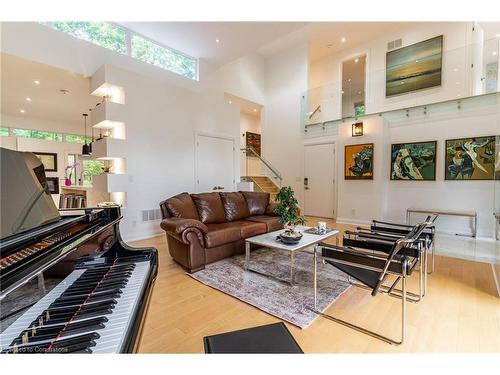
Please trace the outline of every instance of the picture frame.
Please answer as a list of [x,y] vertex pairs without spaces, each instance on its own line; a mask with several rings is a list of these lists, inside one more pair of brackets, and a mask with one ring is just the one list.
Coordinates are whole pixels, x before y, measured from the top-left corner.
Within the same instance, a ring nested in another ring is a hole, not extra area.
[[374,143],[366,143],[364,144],[359,144],[345,145],[344,152],[344,176],[345,180],[373,180]]
[[492,135],[490,136],[480,136],[451,139],[445,140],[444,159],[444,172],[445,180],[453,181],[482,180],[495,180],[495,164],[496,142],[496,136]]
[[45,171],[48,172],[57,172],[58,168],[57,161],[57,153],[39,152],[33,152],[41,161],[44,166]]
[[442,61],[444,36],[440,35],[411,45],[386,52],[386,98],[434,87],[438,87],[442,85]]
[[46,177],[48,192],[51,194],[58,194],[60,193],[59,182],[59,178],[57,177]]
[[246,142],[246,146],[248,147],[252,147],[260,157],[261,155],[261,134],[249,132],[245,132]]
[[436,181],[437,141],[421,141],[417,142],[408,142],[391,144],[390,167],[390,180],[395,181]]

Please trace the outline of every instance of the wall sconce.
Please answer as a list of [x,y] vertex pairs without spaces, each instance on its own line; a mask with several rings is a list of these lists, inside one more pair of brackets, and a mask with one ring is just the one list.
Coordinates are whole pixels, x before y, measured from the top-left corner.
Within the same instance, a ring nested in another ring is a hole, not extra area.
[[356,137],[364,135],[363,134],[363,122],[358,122],[360,123],[356,123],[352,124],[352,137]]

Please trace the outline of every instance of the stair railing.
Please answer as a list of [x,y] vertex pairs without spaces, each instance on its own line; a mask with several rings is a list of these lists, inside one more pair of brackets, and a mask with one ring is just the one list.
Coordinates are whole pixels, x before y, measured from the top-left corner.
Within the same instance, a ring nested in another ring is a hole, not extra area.
[[281,188],[283,178],[280,172],[267,160],[257,153],[255,149],[249,145],[245,147],[240,150],[245,154],[246,158],[246,171],[245,175],[248,175],[248,157],[256,157],[267,169],[271,173],[265,173],[265,176],[269,177],[274,184]]

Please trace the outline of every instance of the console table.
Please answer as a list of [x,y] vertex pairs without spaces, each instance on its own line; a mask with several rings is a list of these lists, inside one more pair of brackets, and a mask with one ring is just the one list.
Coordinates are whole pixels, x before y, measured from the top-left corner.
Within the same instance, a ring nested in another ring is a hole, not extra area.
[[[431,214],[439,216],[458,216],[472,218],[473,222],[472,235],[464,235],[476,238],[477,232],[477,211],[469,211],[447,210],[434,209],[412,208],[408,208],[406,211],[406,221],[409,226],[411,222],[411,213]],[[455,235],[463,235],[458,233]]]

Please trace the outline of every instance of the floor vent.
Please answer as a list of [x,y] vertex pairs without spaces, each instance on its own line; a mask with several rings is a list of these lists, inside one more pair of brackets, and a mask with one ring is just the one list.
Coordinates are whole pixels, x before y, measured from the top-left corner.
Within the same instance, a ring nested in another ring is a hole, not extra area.
[[152,209],[150,210],[143,210],[142,213],[142,221],[145,222],[150,221],[161,220],[161,213],[160,209]]

